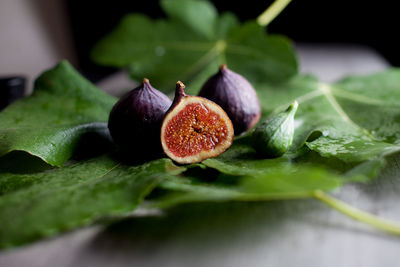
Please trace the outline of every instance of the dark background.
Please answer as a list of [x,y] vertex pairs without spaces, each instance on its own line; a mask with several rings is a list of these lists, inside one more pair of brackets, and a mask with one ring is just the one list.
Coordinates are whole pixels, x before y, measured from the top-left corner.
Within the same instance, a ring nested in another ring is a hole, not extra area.
[[[272,33],[278,33],[286,35],[296,42],[303,43],[335,43],[356,44],[368,46],[376,50],[381,54],[394,66],[400,66],[400,54],[398,50],[400,46],[399,30],[400,22],[400,16],[397,1],[369,1],[293,0],[280,16],[269,25],[268,31]],[[69,14],[81,71],[91,80],[95,81],[114,71],[112,68],[99,67],[92,63],[88,56],[91,49],[97,41],[113,29],[124,14],[134,12],[140,12],[154,18],[165,17],[156,0],[128,1],[119,0],[107,1],[97,1],[65,0]],[[273,1],[240,1],[214,0],[213,2],[219,12],[230,11],[236,14],[241,21],[255,18],[265,10]]]

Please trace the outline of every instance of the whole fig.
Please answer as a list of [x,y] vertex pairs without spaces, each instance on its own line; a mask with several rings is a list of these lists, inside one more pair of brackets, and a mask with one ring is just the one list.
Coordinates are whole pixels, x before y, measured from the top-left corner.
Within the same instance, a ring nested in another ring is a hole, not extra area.
[[155,156],[162,153],[161,143],[159,138],[160,134],[161,125],[167,111],[171,105],[172,101],[164,94],[151,86],[148,79],[144,78],[142,84],[124,95],[114,106],[109,115],[108,127],[111,135],[114,141],[125,153],[127,150],[132,157],[148,157]]
[[258,97],[253,87],[243,76],[228,69],[225,64],[220,66],[219,71],[207,80],[198,95],[213,101],[222,107],[226,112],[233,123],[235,135],[238,135],[250,129],[259,121],[261,113],[261,109]]
[[294,117],[298,107],[298,103],[299,102],[295,101],[283,112],[274,115],[270,117],[265,121],[259,124],[256,128],[252,135],[253,141],[253,146],[256,151],[262,156],[269,158],[273,158],[282,156],[283,154],[287,152],[292,144],[294,135]]

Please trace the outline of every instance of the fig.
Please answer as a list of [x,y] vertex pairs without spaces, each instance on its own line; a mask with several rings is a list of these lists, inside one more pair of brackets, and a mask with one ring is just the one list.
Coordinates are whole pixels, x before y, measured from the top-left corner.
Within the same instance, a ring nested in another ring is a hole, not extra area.
[[294,135],[294,117],[298,107],[298,103],[299,102],[295,101],[283,112],[274,115],[270,117],[265,121],[259,124],[255,130],[252,135],[253,141],[253,146],[256,151],[261,155],[268,158],[273,158],[282,156],[283,154],[287,152],[292,144]]
[[175,96],[172,105],[164,119],[161,129],[161,141],[163,149],[166,155],[176,162],[182,164],[188,164],[200,162],[206,159],[218,156],[230,147],[233,141],[234,135],[234,131],[232,123],[225,111],[217,104],[207,99],[202,97],[186,95],[184,91],[185,86],[182,82],[177,81]]
[[218,72],[207,80],[199,92],[199,96],[204,97],[215,102],[225,110],[232,122],[234,127],[235,135],[238,135],[249,130],[259,121],[261,113],[261,109],[258,97],[253,87],[243,76],[228,69],[224,63],[220,67]]
[[167,111],[173,102],[164,94],[151,86],[148,79],[144,78],[143,83],[126,94],[115,104],[111,111],[109,116],[108,127],[111,135],[115,143],[120,147],[122,151],[126,152],[133,157],[137,156],[142,157],[151,157],[157,155],[162,154],[162,149],[159,137],[162,122]]

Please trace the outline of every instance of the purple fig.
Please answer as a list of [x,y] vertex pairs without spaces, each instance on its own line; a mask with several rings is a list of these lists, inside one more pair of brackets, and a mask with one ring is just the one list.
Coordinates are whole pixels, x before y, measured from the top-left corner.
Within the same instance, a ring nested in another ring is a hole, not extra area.
[[123,96],[114,106],[110,113],[108,125],[111,135],[115,143],[124,151],[129,151],[130,155],[142,157],[143,156],[152,156],[160,154],[162,151],[160,140],[160,133],[161,125],[167,111],[171,105],[172,101],[164,94],[151,86],[148,79],[145,78],[140,86],[132,90]]
[[161,130],[161,141],[165,154],[176,162],[183,164],[187,164],[200,162],[206,159],[218,156],[231,146],[234,136],[232,124],[226,112],[219,106],[213,102],[203,97],[192,96],[184,94],[184,83],[178,82],[176,88],[175,98],[172,105],[164,119]]
[[224,63],[220,67],[218,72],[207,80],[200,91],[199,95],[213,101],[222,107],[226,112],[233,123],[235,135],[238,135],[249,130],[259,121],[261,113],[261,109],[258,97],[253,87],[243,76],[228,69]]

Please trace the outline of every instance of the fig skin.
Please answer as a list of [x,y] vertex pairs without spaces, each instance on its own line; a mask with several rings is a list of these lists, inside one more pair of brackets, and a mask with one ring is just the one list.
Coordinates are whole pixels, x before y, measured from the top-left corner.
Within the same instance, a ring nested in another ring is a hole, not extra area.
[[265,121],[259,124],[256,128],[252,135],[253,142],[253,146],[257,153],[265,158],[274,158],[279,157],[286,153],[289,149],[292,144],[294,136],[294,117],[298,107],[298,103],[299,102],[295,101],[283,112],[274,115],[270,117]]
[[109,115],[108,127],[111,135],[114,141],[119,147],[123,153],[133,158],[143,158],[156,157],[162,154],[162,149],[159,137],[161,125],[167,111],[171,105],[172,101],[164,94],[151,86],[148,79],[145,78],[140,86],[136,87],[122,97],[114,106]]
[[161,129],[161,142],[165,154],[178,164],[188,164],[197,163],[209,158],[216,157],[228,149],[232,144],[234,136],[234,131],[232,123],[225,111],[217,104],[207,99],[202,97],[186,95],[184,91],[185,86],[182,82],[178,81],[176,87],[175,97],[172,105],[165,117]]
[[209,78],[203,86],[198,95],[213,101],[219,105],[225,110],[232,122],[234,127],[235,135],[239,135],[249,130],[259,121],[261,113],[260,103],[256,92],[253,87],[243,76],[228,69],[224,63],[220,67],[218,72]]

